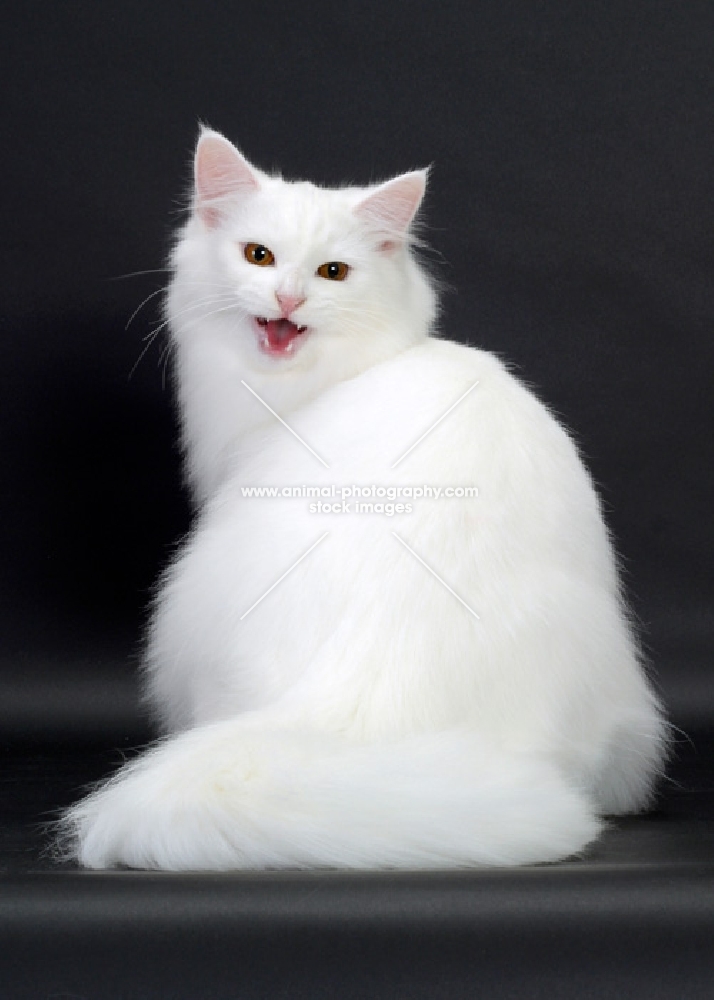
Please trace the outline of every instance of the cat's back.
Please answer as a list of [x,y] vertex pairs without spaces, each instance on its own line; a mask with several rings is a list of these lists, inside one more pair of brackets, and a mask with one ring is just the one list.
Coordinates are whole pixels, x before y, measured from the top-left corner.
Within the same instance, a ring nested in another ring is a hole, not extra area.
[[[537,464],[541,473],[559,477],[569,474],[589,483],[569,435],[534,394],[515,377],[498,357],[487,351],[446,340],[431,337],[400,354],[324,391],[321,395],[287,415],[291,426],[334,470],[343,467],[345,471],[398,470],[410,476],[457,476],[475,463],[479,471],[503,475],[528,475]],[[259,453],[261,465],[273,446],[277,462],[284,467],[295,464],[318,471],[314,457],[287,438],[281,427],[262,431],[258,444],[247,442],[237,464]]]

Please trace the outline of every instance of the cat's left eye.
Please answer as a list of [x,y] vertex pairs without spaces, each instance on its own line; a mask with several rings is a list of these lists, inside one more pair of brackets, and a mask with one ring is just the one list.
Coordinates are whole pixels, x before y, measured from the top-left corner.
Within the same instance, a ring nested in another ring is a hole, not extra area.
[[336,261],[323,263],[317,270],[318,275],[329,280],[338,281],[344,280],[347,276],[350,269],[348,265],[342,262]]

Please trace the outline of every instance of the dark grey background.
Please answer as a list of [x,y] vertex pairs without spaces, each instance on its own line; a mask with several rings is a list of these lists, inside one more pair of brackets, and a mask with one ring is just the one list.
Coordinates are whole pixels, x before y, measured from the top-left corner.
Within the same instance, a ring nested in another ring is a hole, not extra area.
[[574,432],[599,485],[625,569],[626,587],[675,721],[687,728],[708,722],[714,707],[711,660],[712,424],[711,420],[714,204],[714,8],[707,2],[504,2],[148,4],[128,1],[121,4],[28,2],[4,17],[2,293],[0,312],[1,587],[0,735],[101,734],[109,742],[136,738],[144,731],[136,711],[135,670],[145,604],[156,573],[189,520],[179,481],[170,392],[164,388],[160,337],[129,377],[158,312],[156,297],[125,327],[136,306],[163,283],[163,274],[123,275],[162,267],[187,189],[191,151],[200,119],[225,132],[260,166],[327,183],[363,183],[428,163],[434,166],[425,214],[436,267],[453,289],[445,298],[442,331],[507,357]]

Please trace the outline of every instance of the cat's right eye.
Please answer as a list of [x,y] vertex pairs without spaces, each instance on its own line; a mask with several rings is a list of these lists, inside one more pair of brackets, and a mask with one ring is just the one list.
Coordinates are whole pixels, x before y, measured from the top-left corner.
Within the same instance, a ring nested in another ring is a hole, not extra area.
[[244,245],[243,252],[245,259],[250,263],[260,266],[271,266],[275,261],[275,257],[271,250],[263,245],[255,243],[249,243]]

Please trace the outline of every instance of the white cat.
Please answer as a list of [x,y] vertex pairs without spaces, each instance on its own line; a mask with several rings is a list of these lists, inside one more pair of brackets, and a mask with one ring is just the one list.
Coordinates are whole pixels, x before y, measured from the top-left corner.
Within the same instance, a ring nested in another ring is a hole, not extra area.
[[[663,760],[665,724],[642,669],[619,592],[615,562],[594,489],[570,438],[539,401],[490,354],[433,337],[436,291],[411,251],[412,223],[425,190],[425,172],[411,172],[373,188],[330,190],[262,174],[223,137],[205,129],[197,145],[192,213],[176,244],[168,303],[188,479],[200,508],[194,529],[160,583],[150,630],[146,675],[148,697],[168,736],[69,811],[64,820],[73,856],[88,867],[126,865],[175,870],[311,866],[420,868],[515,864],[561,859],[581,851],[602,829],[601,816],[643,809]],[[246,496],[249,487],[317,487],[338,498]],[[374,489],[372,498],[342,496],[355,487]],[[426,487],[444,491],[438,499],[417,496]],[[476,486],[477,498],[458,492]]]

